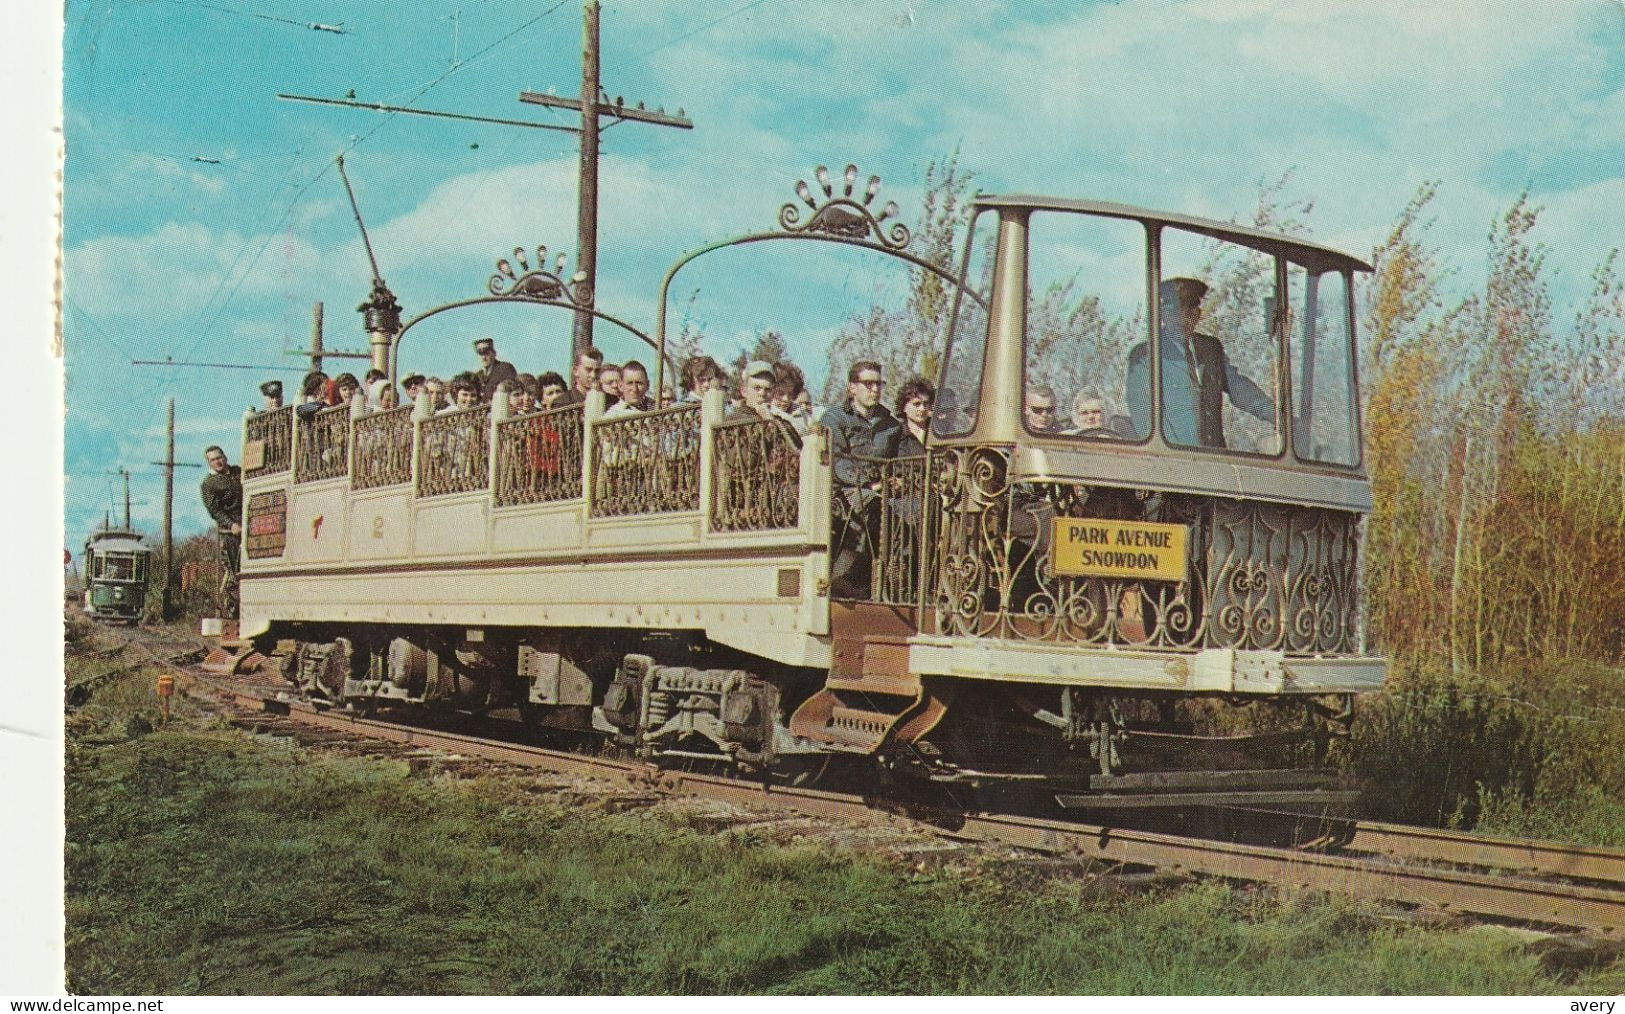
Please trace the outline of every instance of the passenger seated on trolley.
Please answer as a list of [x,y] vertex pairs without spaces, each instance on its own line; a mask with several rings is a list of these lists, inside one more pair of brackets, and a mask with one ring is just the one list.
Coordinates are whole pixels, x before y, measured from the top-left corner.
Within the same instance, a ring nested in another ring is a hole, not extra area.
[[425,376],[419,373],[412,373],[405,377],[402,384],[407,403],[415,404],[418,396],[425,386]]
[[730,407],[727,413],[728,418],[756,418],[767,419],[773,417],[770,395],[775,379],[772,365],[762,360],[754,360],[747,364],[741,374],[739,403]]
[[274,411],[283,407],[283,386],[281,380],[270,380],[260,384],[259,389],[263,397],[263,405],[260,411],[265,412]]
[[1092,391],[1085,389],[1077,392],[1072,401],[1070,416],[1071,426],[1061,432],[1065,435],[1076,435],[1115,438],[1119,435],[1107,427],[1107,415],[1104,399]]
[[329,381],[325,373],[318,371],[312,371],[302,380],[300,400],[294,411],[301,418],[310,418],[329,405],[327,396]]
[[621,367],[616,364],[605,362],[600,368],[598,375],[598,389],[606,395],[606,407],[613,406],[620,398]]
[[425,380],[423,389],[429,396],[431,412],[438,413],[444,410],[447,405],[446,383],[437,376],[430,376]]
[[536,410],[536,379],[528,373],[520,373],[511,381],[504,381],[501,386],[505,389],[510,415],[525,415]]
[[449,389],[451,402],[443,411],[455,411],[476,407],[480,402],[480,394],[476,383],[470,378],[465,375],[460,375],[451,382]]
[[338,404],[351,404],[360,394],[362,389],[360,381],[351,373],[343,373],[333,382],[338,394]]
[[1058,432],[1056,408],[1057,398],[1052,388],[1044,384],[1035,384],[1027,387],[1024,393],[1023,410],[1024,421],[1027,428],[1034,433],[1041,434]]
[[[1276,409],[1272,398],[1232,365],[1219,338],[1197,331],[1208,286],[1195,278],[1177,277],[1164,280],[1158,289],[1161,320],[1158,344],[1163,388],[1164,436],[1170,443],[1223,449],[1228,446],[1224,432],[1223,401],[1226,395],[1237,409],[1273,425]],[[1149,358],[1143,341],[1130,352],[1127,376],[1127,391],[1130,413],[1137,437],[1149,433]]]
[[648,396],[649,380],[646,367],[638,360],[630,360],[620,369],[619,389],[621,397],[605,413],[605,419],[652,411],[656,406]]
[[821,424],[829,431],[834,485],[834,558],[831,565],[831,596],[850,599],[867,599],[879,525],[880,476],[876,464],[862,459],[884,459],[896,441],[897,420],[880,401],[883,385],[881,366],[872,360],[858,360],[848,369],[847,400],[825,412]]
[[543,373],[537,378],[536,385],[538,390],[537,401],[540,408],[544,410],[560,407],[565,403],[561,400],[565,396],[566,386],[563,377],[555,371],[548,371]]
[[590,346],[577,353],[572,369],[572,387],[564,396],[559,406],[585,403],[588,394],[598,387],[599,374],[603,364],[603,353],[594,347]]
[[707,355],[695,355],[686,359],[681,370],[682,402],[702,402],[704,392],[711,389],[725,390],[726,386],[725,374],[715,359]]

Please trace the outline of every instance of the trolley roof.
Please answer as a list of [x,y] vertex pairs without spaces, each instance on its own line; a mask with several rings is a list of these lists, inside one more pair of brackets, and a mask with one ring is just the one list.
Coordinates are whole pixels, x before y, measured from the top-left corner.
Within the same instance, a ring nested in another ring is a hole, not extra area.
[[138,533],[122,530],[105,530],[91,533],[86,541],[87,548],[92,548],[98,552],[117,552],[150,553],[153,549],[141,542],[142,536]]
[[1021,194],[1002,195],[978,194],[974,200],[976,206],[994,208],[1022,208],[1083,213],[1171,225],[1221,239],[1234,241],[1285,257],[1313,271],[1372,271],[1371,265],[1340,251],[1299,238],[1252,228],[1234,223],[1147,209],[1116,203]]

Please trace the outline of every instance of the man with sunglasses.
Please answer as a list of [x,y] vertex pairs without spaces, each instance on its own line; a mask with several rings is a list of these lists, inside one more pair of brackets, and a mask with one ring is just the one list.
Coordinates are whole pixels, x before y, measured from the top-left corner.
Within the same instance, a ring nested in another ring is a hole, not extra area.
[[837,598],[868,599],[873,550],[878,538],[880,469],[872,460],[886,458],[897,437],[898,421],[882,402],[883,385],[881,365],[871,360],[854,361],[848,372],[847,398],[842,404],[831,407],[823,416],[822,425],[829,431],[834,480],[836,487],[836,554],[831,566],[831,595]]

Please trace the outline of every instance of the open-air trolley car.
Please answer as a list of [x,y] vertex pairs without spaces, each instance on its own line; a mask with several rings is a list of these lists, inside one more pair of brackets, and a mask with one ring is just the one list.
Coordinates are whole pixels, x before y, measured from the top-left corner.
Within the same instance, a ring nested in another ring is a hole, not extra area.
[[[1363,648],[1359,578],[1359,526],[1372,501],[1361,458],[1353,279],[1367,264],[1314,243],[1231,224],[1110,204],[1025,196],[977,196],[962,258],[950,269],[909,252],[909,231],[872,206],[878,179],[854,195],[854,170],[801,187],[772,230],[709,246],[671,269],[718,249],[774,240],[820,241],[897,258],[937,279],[950,304],[928,452],[900,459],[842,459],[817,427],[800,443],[776,420],[726,418],[722,396],[607,420],[601,394],[581,404],[514,417],[504,401],[434,415],[426,401],[366,416],[341,405],[300,421],[289,407],[245,419],[242,633],[308,697],[335,705],[515,709],[536,728],[596,732],[654,759],[711,760],[772,774],[863,764],[939,782],[1037,785],[1072,806],[1300,805],[1338,798],[1323,767],[1326,744],[1348,731],[1354,694],[1381,687],[1386,665]],[[520,253],[491,277],[487,295],[433,310],[399,328],[373,305],[367,320],[392,378],[403,339],[422,319],[494,302],[590,314],[651,344],[666,375],[664,287],[652,337],[595,306],[588,286]],[[1049,426],[1027,410],[1035,392],[1063,402],[1070,392],[1100,402],[1095,426]],[[863,580],[831,585],[832,559],[857,552]]]

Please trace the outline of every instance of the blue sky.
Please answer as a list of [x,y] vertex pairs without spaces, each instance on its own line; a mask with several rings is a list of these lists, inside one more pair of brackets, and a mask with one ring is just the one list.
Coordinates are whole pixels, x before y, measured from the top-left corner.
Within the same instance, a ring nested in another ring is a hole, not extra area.
[[[810,0],[733,0],[717,4],[606,4],[603,13],[603,82],[608,93],[688,112],[693,132],[622,123],[604,133],[599,305],[650,327],[661,273],[683,251],[727,235],[769,227],[794,182],[821,162],[881,174],[886,194],[912,209],[926,164],[957,147],[980,188],[1105,199],[1220,218],[1249,214],[1260,182],[1293,171],[1292,195],[1315,199],[1314,237],[1366,257],[1421,181],[1442,180],[1435,235],[1465,288],[1482,272],[1484,237],[1494,216],[1526,186],[1546,211],[1536,237],[1548,245],[1561,323],[1607,250],[1625,238],[1625,4],[1619,1],[1437,5],[1250,0],[1173,2],[953,4],[920,0],[843,4]],[[408,312],[482,293],[495,258],[518,244],[574,251],[574,135],[278,102],[279,90],[564,123],[570,115],[518,104],[521,89],[579,91],[580,4],[503,2],[365,3],[348,0],[69,0],[63,39],[66,540],[75,547],[107,508],[119,465],[133,469],[137,525],[159,528],[164,398],[178,398],[179,457],[197,461],[207,443],[236,447],[240,416],[264,373],[132,367],[132,358],[299,365],[282,351],[307,342],[312,301],[326,302],[328,346],[362,347],[356,304],[368,294],[368,268],[332,158],[342,150],[386,278]],[[402,365],[447,372],[473,365],[464,335],[449,327],[415,336]],[[743,259],[692,283],[754,299],[812,266],[784,262],[758,277]],[[526,370],[563,367],[563,324],[548,322],[507,355]],[[189,469],[177,480],[177,531],[206,526]],[[791,346],[816,381],[828,366],[814,328]],[[739,344],[724,326],[710,351],[731,355]],[[342,36],[274,19],[344,25]],[[838,283],[860,297],[862,274],[848,272]]]

